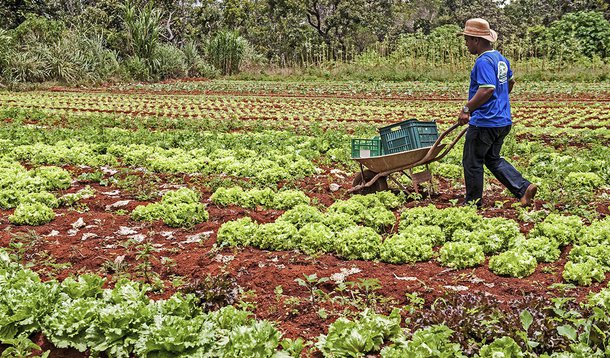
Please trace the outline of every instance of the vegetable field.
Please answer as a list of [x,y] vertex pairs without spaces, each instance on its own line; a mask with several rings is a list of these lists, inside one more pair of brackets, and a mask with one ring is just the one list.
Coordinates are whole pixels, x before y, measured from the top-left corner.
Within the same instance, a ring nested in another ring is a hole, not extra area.
[[[390,184],[390,190],[367,195],[347,194],[358,167],[350,158],[350,138],[371,138],[379,127],[406,119],[436,120],[441,131],[454,123],[466,95],[464,83],[255,82],[217,80],[110,86],[90,89],[62,88],[0,93],[0,339],[4,356],[17,357],[46,354],[52,357],[81,357],[103,355],[114,357],[361,357],[368,354],[384,357],[602,357],[610,355],[610,179],[610,86],[606,83],[517,83],[512,99],[514,126],[502,152],[540,190],[532,207],[523,207],[487,172],[482,210],[458,205],[464,194],[460,143],[443,161],[431,165],[434,181],[404,194]],[[397,180],[410,187],[410,179],[404,175]]]

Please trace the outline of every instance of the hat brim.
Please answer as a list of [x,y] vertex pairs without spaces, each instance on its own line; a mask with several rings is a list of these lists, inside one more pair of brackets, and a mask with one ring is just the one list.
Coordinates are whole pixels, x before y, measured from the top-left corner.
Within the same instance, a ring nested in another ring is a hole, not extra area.
[[477,37],[485,39],[491,42],[496,42],[498,37],[497,32],[492,29],[490,29],[490,34],[488,35],[484,35],[473,33],[466,31],[464,31],[456,33],[456,36],[466,36]]

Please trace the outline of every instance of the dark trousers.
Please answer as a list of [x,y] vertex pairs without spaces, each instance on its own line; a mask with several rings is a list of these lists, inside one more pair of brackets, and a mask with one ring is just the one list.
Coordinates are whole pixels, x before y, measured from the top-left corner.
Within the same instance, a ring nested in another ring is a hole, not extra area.
[[466,190],[466,197],[465,201],[468,203],[476,203],[479,207],[482,203],[482,195],[484,182],[483,177],[484,170],[482,165],[485,165],[492,173],[515,197],[520,198],[524,195],[527,188],[530,184],[513,166],[500,156],[500,152],[505,138],[511,130],[511,126],[493,128],[479,127],[470,125],[467,130],[463,154],[463,162]]

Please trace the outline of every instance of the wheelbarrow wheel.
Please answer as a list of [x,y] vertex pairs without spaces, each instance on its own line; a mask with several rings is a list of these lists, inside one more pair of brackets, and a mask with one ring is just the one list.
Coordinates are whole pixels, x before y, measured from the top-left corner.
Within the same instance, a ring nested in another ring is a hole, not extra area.
[[[368,194],[386,190],[388,190],[387,177],[381,177],[368,187],[362,188],[354,193],[361,194]],[[362,172],[357,172],[354,178],[353,183],[353,187],[369,182],[372,179],[377,175],[377,173],[369,170],[365,170]]]

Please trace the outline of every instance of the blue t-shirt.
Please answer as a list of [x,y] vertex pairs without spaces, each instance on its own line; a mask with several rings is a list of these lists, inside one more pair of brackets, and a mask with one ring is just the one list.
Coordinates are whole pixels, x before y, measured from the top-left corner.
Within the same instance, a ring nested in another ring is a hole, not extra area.
[[495,49],[482,53],[477,59],[470,75],[471,80],[469,90],[469,100],[473,98],[478,89],[488,87],[495,89],[490,99],[476,110],[472,111],[469,124],[481,127],[502,127],[512,124],[509,97],[509,90],[508,82],[513,76],[509,61]]

